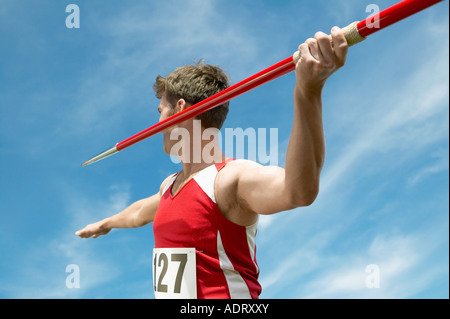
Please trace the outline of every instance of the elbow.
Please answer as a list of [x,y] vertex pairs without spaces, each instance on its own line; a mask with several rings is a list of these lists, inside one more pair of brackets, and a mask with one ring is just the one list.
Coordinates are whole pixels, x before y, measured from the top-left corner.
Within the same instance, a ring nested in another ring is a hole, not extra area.
[[289,206],[293,209],[301,207],[306,207],[312,205],[315,201],[319,193],[319,188],[317,187],[318,188],[313,188],[311,189],[294,192],[290,194],[289,199]]

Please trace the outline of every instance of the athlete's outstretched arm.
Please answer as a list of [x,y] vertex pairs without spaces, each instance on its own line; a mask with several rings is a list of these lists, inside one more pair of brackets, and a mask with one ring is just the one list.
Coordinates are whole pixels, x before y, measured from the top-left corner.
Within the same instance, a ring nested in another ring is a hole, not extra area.
[[109,233],[112,228],[134,228],[141,227],[153,221],[160,199],[159,193],[152,196],[135,202],[119,213],[92,224],[90,224],[75,233],[78,236],[82,238],[89,238],[91,237],[96,238],[102,235],[105,235]]
[[82,238],[89,238],[91,237],[96,238],[102,235],[105,235],[109,233],[112,228],[134,228],[141,227],[153,222],[160,200],[162,191],[171,176],[170,176],[161,184],[159,192],[152,196],[135,202],[119,213],[95,223],[90,224],[74,234]]
[[247,164],[247,169],[242,170],[239,175],[237,193],[239,201],[252,211],[262,214],[270,214],[298,207],[311,205],[318,195],[320,175],[325,156],[325,145],[322,115],[322,105],[321,94],[326,81],[334,72],[344,65],[347,54],[348,46],[343,33],[339,28],[333,28],[330,36],[322,32],[317,32],[314,38],[309,39],[299,46],[301,58],[296,67],[296,83],[294,91],[294,112],[293,125],[286,155],[285,168],[264,167],[257,165]]

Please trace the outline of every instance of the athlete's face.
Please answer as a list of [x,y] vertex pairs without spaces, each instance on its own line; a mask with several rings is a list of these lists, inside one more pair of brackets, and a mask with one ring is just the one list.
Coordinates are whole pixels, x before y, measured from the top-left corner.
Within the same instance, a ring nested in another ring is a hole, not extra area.
[[175,111],[167,100],[166,97],[166,95],[164,94],[161,99],[158,108],[158,112],[160,113],[160,117],[159,122],[160,122],[166,119],[171,116],[175,113]]
[[[165,95],[164,93],[160,101],[160,105],[158,106],[158,110],[160,114],[160,117],[159,122],[163,121],[176,113],[176,108],[173,108],[171,105],[167,100]],[[177,126],[173,127],[170,127],[162,131],[163,135],[164,152],[169,155],[172,148],[178,141],[178,139],[170,139],[171,132],[175,129],[176,129]],[[171,154],[174,155],[176,154]]]
[[[169,117],[174,114],[174,111],[169,103],[166,98],[165,94],[163,94],[158,107],[158,111],[160,114],[159,122],[163,121]],[[169,154],[170,149],[170,145],[168,145],[170,134],[171,128],[169,128],[162,131],[163,135],[164,153]]]

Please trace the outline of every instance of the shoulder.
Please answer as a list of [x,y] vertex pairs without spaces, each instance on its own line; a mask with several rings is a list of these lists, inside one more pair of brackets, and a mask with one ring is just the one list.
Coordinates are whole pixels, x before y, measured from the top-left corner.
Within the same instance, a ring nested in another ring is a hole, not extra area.
[[163,182],[161,183],[159,191],[160,196],[164,195],[163,194],[163,192],[167,185],[170,181],[177,173],[173,173],[175,174],[172,174],[165,178]]
[[219,171],[216,179],[216,183],[237,183],[242,175],[243,175],[250,170],[251,171],[257,170],[263,167],[262,165],[250,160],[238,159],[229,162]]
[[285,177],[285,169],[277,166],[266,166],[250,160],[236,160],[227,164],[218,174],[216,180],[216,188],[217,192],[224,193],[228,198],[234,202],[241,203],[247,202],[248,198],[253,198],[257,193],[261,193],[268,189],[278,189],[283,182]]
[[231,161],[225,165],[221,171],[224,171],[226,175],[227,174],[238,176],[245,172],[249,170],[254,170],[262,168],[264,166],[256,162],[249,160],[242,159],[239,159]]
[[247,174],[257,174],[256,172],[263,166],[260,164],[250,160],[245,160],[239,159],[230,162],[225,165],[218,173],[216,177],[215,184],[215,188],[216,198],[218,193],[220,198],[226,198],[230,201],[234,202],[238,199],[236,198],[240,182]]
[[248,160],[235,160],[228,163],[221,169],[216,177],[215,186],[215,196],[221,213],[229,220],[241,226],[246,226],[254,224],[257,219],[255,212],[248,208],[244,198],[239,195],[241,191],[242,185],[241,181],[247,174],[253,174],[263,166],[255,162]]
[[249,160],[240,159],[229,162],[219,173],[220,181],[224,181],[228,183],[238,183],[242,182],[245,183],[251,181],[260,181],[262,176],[271,178],[277,175],[284,174],[284,169],[280,167],[276,166],[265,166],[259,163]]

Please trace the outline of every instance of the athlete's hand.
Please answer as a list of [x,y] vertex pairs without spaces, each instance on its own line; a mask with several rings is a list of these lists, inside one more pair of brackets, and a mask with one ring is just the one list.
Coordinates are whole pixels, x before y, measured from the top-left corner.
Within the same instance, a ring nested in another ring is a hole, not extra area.
[[110,232],[111,228],[109,228],[104,220],[88,225],[86,227],[78,231],[74,234],[82,238],[88,238],[93,237],[91,238],[96,238],[100,236],[108,234]]
[[304,43],[299,46],[299,51],[301,57],[296,66],[297,87],[304,90],[316,92],[320,92],[325,84],[326,80],[341,67],[345,64],[348,49],[348,45],[343,32],[340,28],[334,27],[331,31],[331,36],[321,32],[317,32],[314,38],[307,39]]

